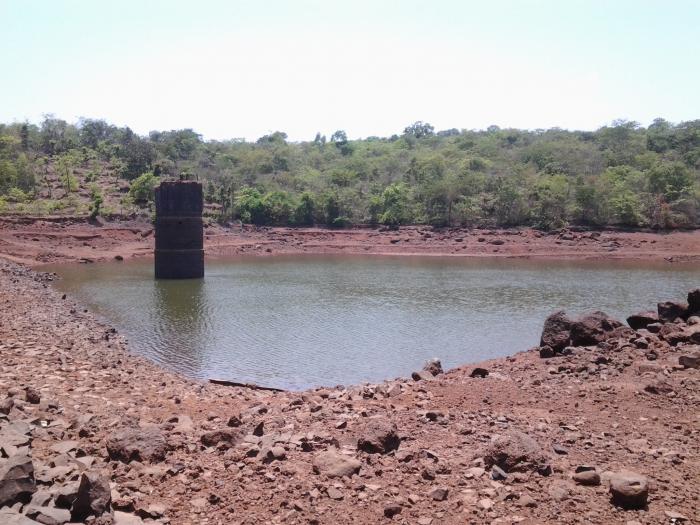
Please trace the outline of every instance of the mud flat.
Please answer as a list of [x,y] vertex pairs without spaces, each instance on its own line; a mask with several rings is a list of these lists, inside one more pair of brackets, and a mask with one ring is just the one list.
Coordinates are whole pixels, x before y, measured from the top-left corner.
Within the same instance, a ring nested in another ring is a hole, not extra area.
[[126,341],[69,298],[64,298],[49,285],[51,277],[0,259],[0,523],[119,523],[225,524],[236,523],[525,523],[687,523],[700,519],[700,411],[700,355],[699,292],[689,295],[689,304],[638,305],[654,310],[629,319],[635,330],[599,314],[571,320],[562,313],[547,319],[541,346],[501,359],[445,371],[435,362],[410,377],[372,385],[324,388],[306,392],[271,392],[197,382],[169,373],[129,353]]
[[[700,262],[700,230],[667,232],[579,231],[563,230],[547,233],[529,229],[435,229],[422,226],[401,227],[398,231],[379,228],[359,228],[340,230],[317,228],[282,228],[243,226],[221,226],[214,224],[205,228],[205,253],[207,257],[215,257],[247,254],[267,256],[301,254],[444,255],[462,257],[516,257],[521,258],[665,260],[671,262]],[[11,260],[34,266],[44,263],[109,260],[115,258],[147,257],[153,254],[153,229],[151,224],[141,221],[87,222],[81,217],[21,217],[1,216],[0,221],[0,255]]]

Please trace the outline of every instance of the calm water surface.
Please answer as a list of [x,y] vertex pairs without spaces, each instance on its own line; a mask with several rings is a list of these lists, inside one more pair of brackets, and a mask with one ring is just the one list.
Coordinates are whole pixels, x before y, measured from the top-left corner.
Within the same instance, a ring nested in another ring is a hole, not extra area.
[[660,263],[534,261],[416,257],[301,256],[209,261],[204,280],[154,281],[151,261],[50,267],[64,278],[56,286],[76,296],[128,337],[133,350],[171,369],[196,378],[220,378],[288,388],[357,383],[407,375],[435,355],[448,367],[510,354],[536,345],[544,318],[555,309],[565,309],[573,314],[597,308],[619,317],[654,306],[659,299],[682,299],[690,288],[700,286],[700,267]]

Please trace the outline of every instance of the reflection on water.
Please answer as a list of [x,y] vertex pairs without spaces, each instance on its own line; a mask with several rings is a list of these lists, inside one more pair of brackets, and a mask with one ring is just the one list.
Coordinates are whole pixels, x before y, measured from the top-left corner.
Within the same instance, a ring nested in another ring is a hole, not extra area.
[[554,309],[564,308],[573,314],[596,308],[620,317],[654,306],[658,300],[680,298],[690,289],[700,285],[700,268],[663,263],[601,262],[568,262],[416,257],[299,256],[267,259],[242,258],[208,262],[205,280],[154,281],[150,261],[50,267],[64,277],[56,286],[82,299],[129,338],[132,349],[176,371],[198,378],[214,377],[289,388],[355,383],[404,376],[431,357],[439,356],[447,367],[505,355],[536,345],[543,320]]

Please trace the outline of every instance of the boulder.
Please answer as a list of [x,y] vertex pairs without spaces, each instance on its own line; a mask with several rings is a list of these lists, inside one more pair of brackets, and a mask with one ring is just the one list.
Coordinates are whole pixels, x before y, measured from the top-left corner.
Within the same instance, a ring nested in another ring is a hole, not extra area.
[[470,373],[470,377],[473,378],[485,378],[489,375],[489,371],[487,369],[480,367],[475,367]]
[[383,419],[374,419],[369,421],[357,443],[357,449],[369,453],[374,453],[385,454],[399,448],[400,442],[400,437],[398,436],[397,429],[395,425]]
[[41,397],[40,392],[36,389],[32,387],[27,387],[25,390],[25,400],[31,404],[39,404],[41,401]]
[[98,473],[92,472],[86,472],[81,475],[77,495],[71,510],[71,518],[75,521],[82,521],[91,516],[100,516],[110,509],[111,501],[111,491],[109,478]]
[[209,431],[201,436],[201,443],[209,447],[218,445],[220,443],[224,443],[228,445],[234,445],[240,441],[241,437],[238,431],[227,429]]
[[0,507],[6,505],[11,506],[18,502],[26,503],[30,500],[32,495],[37,489],[34,474],[34,469],[31,458],[25,455],[19,455],[8,458],[0,467]]
[[697,351],[690,354],[684,355],[679,356],[679,364],[685,368],[692,368],[696,369],[700,368],[700,351]]
[[541,346],[543,347],[538,347],[539,353],[540,358],[551,358],[555,356],[555,353],[552,347],[548,346]]
[[672,322],[679,318],[684,320],[688,315],[689,306],[687,303],[683,303],[671,301],[659,302],[657,306],[659,320],[662,322]]
[[434,358],[425,363],[424,368],[423,366],[423,371],[429,372],[432,376],[436,376],[443,373],[443,370],[440,359]]
[[155,427],[150,427],[146,428],[129,428],[119,431],[107,440],[107,449],[109,456],[112,460],[119,460],[127,463],[133,460],[142,461],[162,461],[165,457],[167,447],[167,443],[165,437],[161,431]]
[[645,311],[632,315],[627,318],[627,323],[632,329],[637,330],[646,328],[650,324],[659,322],[659,318],[657,312],[649,311]]
[[700,288],[697,288],[689,292],[687,299],[688,307],[688,316],[695,316],[700,315]]
[[510,431],[499,436],[495,437],[487,448],[484,457],[484,462],[487,467],[497,466],[507,473],[516,472],[537,471],[544,474],[549,472],[549,459],[537,442],[530,436],[519,431]]
[[572,322],[571,329],[571,346],[584,346],[595,345],[607,339],[614,330],[623,326],[621,322],[600,311],[596,311],[584,315]]
[[333,450],[317,453],[312,462],[313,473],[326,475],[330,478],[339,477],[349,477],[359,472],[361,465],[360,461],[352,457],[347,456]]
[[626,509],[640,509],[646,507],[648,496],[648,482],[645,476],[632,472],[622,472],[613,476],[610,481],[610,492],[613,504]]
[[561,351],[569,344],[572,321],[564,311],[558,311],[548,316],[545,320],[541,336],[540,347],[548,346],[555,352]]
[[38,522],[23,515],[8,507],[3,507],[5,508],[0,508],[0,523],[3,525],[40,525]]
[[412,373],[412,379],[416,381],[420,381],[423,380],[428,381],[433,379],[434,377],[430,372],[423,370],[419,371],[417,371]]
[[25,511],[26,516],[44,525],[62,525],[70,521],[71,521],[71,514],[68,510],[47,506],[42,507],[30,505]]

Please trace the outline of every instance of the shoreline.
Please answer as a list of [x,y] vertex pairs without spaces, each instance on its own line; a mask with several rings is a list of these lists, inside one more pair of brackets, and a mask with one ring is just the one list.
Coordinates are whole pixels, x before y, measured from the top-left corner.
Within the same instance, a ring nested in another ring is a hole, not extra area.
[[[363,228],[341,230],[318,228],[259,227],[247,226],[225,227],[214,224],[205,228],[205,256],[210,259],[239,255],[272,256],[298,254],[331,254],[401,256],[438,256],[462,258],[506,258],[521,259],[654,260],[670,262],[700,262],[700,230],[678,231],[657,233],[644,231],[630,232],[607,230],[583,232],[568,230],[547,233],[526,228],[512,229],[456,229],[442,230],[424,226],[409,226],[394,230]],[[35,267],[45,263],[107,261],[119,256],[125,260],[150,256],[153,250],[153,228],[151,224],[137,221],[104,222],[99,225],[80,221],[57,221],[29,219],[20,224],[8,217],[0,217],[0,255],[8,259]]]
[[[668,522],[668,511],[698,520],[700,458],[700,417],[691,413],[700,398],[700,380],[697,369],[678,369],[678,358],[691,350],[684,345],[672,347],[646,333],[647,347],[583,348],[570,355],[543,359],[533,350],[459,367],[433,377],[419,371],[419,380],[399,379],[379,383],[276,393],[210,384],[178,375],[136,355],[111,327],[50,286],[43,274],[0,258],[0,288],[3,292],[0,334],[0,389],[14,400],[7,421],[49,421],[48,431],[30,424],[30,452],[41,488],[62,490],[89,471],[111,482],[111,511],[119,524],[151,521],[176,524],[217,523],[418,523],[579,523],[582,515],[588,523]],[[524,469],[496,479],[488,463],[489,442],[519,431],[532,438],[553,472],[546,476]],[[651,484],[648,508],[626,511],[610,503],[608,484],[615,473],[630,469],[647,477]],[[128,432],[139,460],[124,463],[109,453],[110,438]],[[592,465],[603,479],[601,485],[585,486],[571,478],[580,465]],[[357,445],[364,440],[380,447],[393,432],[400,441],[398,450],[368,452]],[[335,468],[350,467],[351,474],[337,477],[321,460],[327,458]],[[37,390],[42,400],[36,404],[23,400],[27,387]],[[646,387],[660,382],[668,385],[651,394]],[[57,469],[68,457],[72,463],[69,471]],[[473,374],[481,368],[489,372],[485,379]],[[0,418],[0,432],[8,427]],[[658,354],[651,361],[649,348]]]

